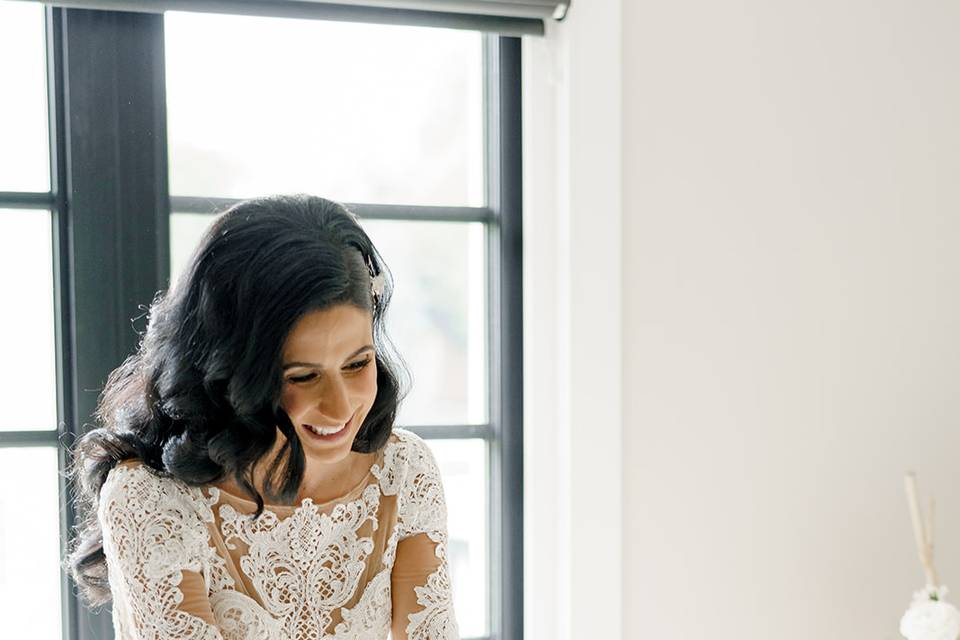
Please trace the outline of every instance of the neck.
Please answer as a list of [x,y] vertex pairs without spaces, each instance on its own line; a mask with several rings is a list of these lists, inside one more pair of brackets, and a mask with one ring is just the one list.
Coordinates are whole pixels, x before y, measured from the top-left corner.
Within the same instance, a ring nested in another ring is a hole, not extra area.
[[[343,495],[359,483],[369,470],[373,460],[373,454],[362,454],[352,451],[344,458],[334,463],[320,462],[305,454],[305,468],[302,480],[294,504],[299,504],[308,497],[318,504],[326,503]],[[285,443],[285,436],[278,431],[278,436],[271,451],[261,459],[254,469],[254,486],[263,496],[267,470]],[[234,486],[231,480],[228,486]]]
[[312,460],[309,456],[305,456],[305,468],[304,475],[297,498],[298,503],[309,496],[314,502],[320,504],[328,502],[342,496],[355,487],[370,468],[369,455],[351,451],[344,459],[335,463],[323,463]]

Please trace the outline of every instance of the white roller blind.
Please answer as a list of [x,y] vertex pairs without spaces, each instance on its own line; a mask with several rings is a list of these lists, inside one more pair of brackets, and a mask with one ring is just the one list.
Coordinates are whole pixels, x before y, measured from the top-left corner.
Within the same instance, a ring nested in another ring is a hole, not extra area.
[[570,0],[340,0],[333,2],[322,0],[19,0],[45,3],[59,7],[157,13],[168,11],[188,11],[352,21],[416,25],[480,30],[512,35],[530,34],[542,35],[544,31],[544,20],[563,19],[570,4]]
[[[562,18],[569,3],[565,0],[392,0],[339,0],[339,4],[346,5],[415,10],[422,11],[433,11],[494,16],[526,18]],[[300,0],[320,4],[333,4],[322,0]]]

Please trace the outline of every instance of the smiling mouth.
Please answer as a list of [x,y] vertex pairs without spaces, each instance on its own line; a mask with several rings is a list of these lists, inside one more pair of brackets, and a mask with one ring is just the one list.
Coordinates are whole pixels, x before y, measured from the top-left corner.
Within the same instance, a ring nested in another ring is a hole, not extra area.
[[337,434],[346,428],[346,425],[327,427],[318,427],[308,424],[303,425],[315,434],[322,436],[327,436]]

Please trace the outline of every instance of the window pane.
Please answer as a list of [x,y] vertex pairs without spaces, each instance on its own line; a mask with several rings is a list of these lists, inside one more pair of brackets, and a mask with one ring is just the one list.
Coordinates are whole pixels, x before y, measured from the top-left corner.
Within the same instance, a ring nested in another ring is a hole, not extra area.
[[427,443],[436,457],[442,477],[448,512],[449,558],[455,608],[461,635],[465,638],[487,635],[487,603],[489,599],[489,588],[487,580],[488,549],[487,542],[488,518],[488,489],[486,481],[486,443],[478,439],[460,440],[431,440]]
[[206,228],[212,223],[216,216],[211,214],[172,213],[170,217],[170,283],[175,282],[185,267],[192,253]]
[[58,476],[57,450],[52,447],[0,448],[0,560],[0,600],[4,614],[0,627],[4,638],[26,638],[42,640],[53,640],[61,638],[60,601],[60,566]]
[[346,202],[482,206],[483,202],[482,35],[476,32],[401,26],[169,12],[165,16],[167,98],[171,194],[187,196],[247,197],[282,192],[308,192]]
[[[410,369],[413,379],[412,389],[402,404],[397,420],[398,425],[479,424],[487,421],[487,369],[484,225],[480,223],[382,221],[364,220],[363,225],[394,275],[396,288],[387,320],[388,333]],[[213,219],[209,214],[174,214],[171,218],[171,278],[179,274],[203,231]]]
[[3,98],[0,102],[0,191],[46,192],[50,190],[44,24],[44,5],[37,3],[0,1],[0,61],[9,61],[0,65],[0,85],[3,89]]
[[480,223],[364,221],[363,225],[393,274],[396,288],[388,316],[388,332],[410,369],[413,379],[411,391],[402,404],[397,423],[404,425],[483,423],[487,420],[485,259],[484,226]]
[[7,313],[0,314],[0,353],[5,354],[0,364],[0,386],[4,397],[12,400],[0,404],[0,431],[19,430],[51,430],[57,427],[56,404],[56,381],[51,217],[49,212],[33,210],[0,210],[0,294],[3,300],[11,304]]

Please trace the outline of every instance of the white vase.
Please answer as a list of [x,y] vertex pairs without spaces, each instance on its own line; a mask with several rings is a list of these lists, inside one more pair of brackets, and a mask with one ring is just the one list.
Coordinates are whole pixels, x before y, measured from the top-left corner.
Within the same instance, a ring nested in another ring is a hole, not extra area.
[[960,611],[950,603],[930,599],[919,601],[915,601],[904,614],[900,622],[900,633],[908,640],[957,640],[960,635]]

